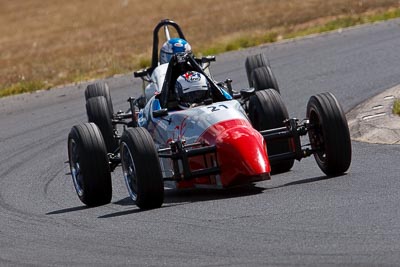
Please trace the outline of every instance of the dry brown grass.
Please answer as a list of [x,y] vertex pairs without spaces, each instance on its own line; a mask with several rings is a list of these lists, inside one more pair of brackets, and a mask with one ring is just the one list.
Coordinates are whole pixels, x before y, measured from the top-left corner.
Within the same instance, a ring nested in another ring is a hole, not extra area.
[[138,66],[142,60],[150,57],[152,34],[152,29],[158,21],[164,18],[172,18],[180,24],[196,52],[223,42],[228,42],[239,35],[265,32],[271,29],[290,29],[299,24],[307,24],[322,18],[353,14],[360,14],[369,10],[398,8],[400,4],[398,0],[232,0],[217,1],[211,0],[198,1],[174,0],[165,1],[157,0],[148,1],[136,0],[71,0],[67,1],[57,0],[0,0],[0,90],[22,82],[35,86],[44,87],[95,77],[102,77],[129,71]]
[[399,115],[400,117],[400,99],[395,99],[395,101],[394,101],[392,110],[393,114]]

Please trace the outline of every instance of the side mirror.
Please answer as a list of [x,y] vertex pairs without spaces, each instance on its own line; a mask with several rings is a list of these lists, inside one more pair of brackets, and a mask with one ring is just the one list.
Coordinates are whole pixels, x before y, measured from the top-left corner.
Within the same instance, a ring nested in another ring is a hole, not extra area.
[[214,62],[216,61],[216,57],[211,55],[203,57],[201,59],[202,64],[203,63],[207,63]]
[[141,69],[143,70],[135,71],[134,73],[134,77],[136,78],[140,78],[144,77],[148,75],[148,69]]
[[161,109],[153,111],[153,113],[152,113],[154,118],[162,117],[168,115],[168,109],[166,108],[162,109]]

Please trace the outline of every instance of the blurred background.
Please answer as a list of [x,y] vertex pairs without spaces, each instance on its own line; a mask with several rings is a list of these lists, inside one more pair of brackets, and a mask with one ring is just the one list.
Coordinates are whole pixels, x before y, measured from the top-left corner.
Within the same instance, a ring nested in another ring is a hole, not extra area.
[[0,0],[0,96],[10,94],[48,88],[58,85],[90,79],[107,77],[120,73],[125,73],[150,64],[153,27],[162,19],[169,18],[177,22],[182,28],[196,54],[213,54],[252,46],[287,38],[344,27],[366,22],[400,16],[400,0],[236,0],[204,1],[172,0],[167,1],[155,0],[140,1],[136,0],[71,0],[67,1],[55,0]]

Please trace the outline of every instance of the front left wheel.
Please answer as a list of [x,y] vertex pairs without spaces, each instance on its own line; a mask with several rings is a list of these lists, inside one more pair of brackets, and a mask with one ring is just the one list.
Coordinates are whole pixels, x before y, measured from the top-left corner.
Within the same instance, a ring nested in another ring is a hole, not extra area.
[[153,141],[150,135],[146,129],[139,127],[135,128],[129,128],[125,130],[121,138],[120,149],[122,168],[125,181],[130,197],[135,201],[137,206],[142,209],[149,209],[158,208],[162,206],[164,195],[164,190],[163,179],[158,154]]
[[314,156],[319,167],[327,176],[337,176],[346,172],[350,166],[352,153],[350,135],[347,121],[344,113],[340,105],[332,93],[323,93],[311,97],[307,106],[307,117],[309,118],[310,128],[308,132],[312,149],[315,150]]

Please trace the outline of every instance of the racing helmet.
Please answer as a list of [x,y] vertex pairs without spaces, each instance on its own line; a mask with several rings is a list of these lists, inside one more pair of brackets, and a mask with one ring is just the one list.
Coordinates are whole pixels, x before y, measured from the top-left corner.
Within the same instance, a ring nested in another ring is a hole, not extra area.
[[189,43],[185,40],[180,38],[172,38],[165,42],[161,48],[160,55],[160,64],[168,63],[173,55],[177,53],[181,53],[183,52],[190,53],[191,51],[191,47]]
[[179,76],[175,84],[175,91],[177,98],[179,107],[183,109],[189,108],[192,104],[197,103],[197,104],[202,102],[209,97],[209,84],[206,78],[203,74],[193,71],[189,71]]

